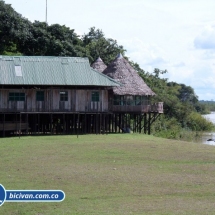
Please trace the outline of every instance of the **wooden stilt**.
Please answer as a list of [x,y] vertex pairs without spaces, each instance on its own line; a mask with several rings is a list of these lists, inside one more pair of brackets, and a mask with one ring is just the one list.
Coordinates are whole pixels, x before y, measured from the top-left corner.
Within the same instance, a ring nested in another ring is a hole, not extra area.
[[65,135],[66,130],[64,129],[66,129],[65,120],[65,114],[63,114],[63,134]]
[[77,128],[78,126],[77,131],[77,139],[79,135],[79,122],[80,124],[79,119],[79,112],[78,114],[78,118],[77,123],[78,124]]
[[148,120],[148,133],[150,136],[151,130],[151,113],[149,113]]
[[3,137],[5,137],[5,114],[3,114]]
[[102,114],[100,112],[99,117],[99,134],[101,134],[102,120]]
[[40,130],[40,116],[41,115],[37,114],[38,120],[38,124],[37,133],[39,136]]
[[117,114],[114,114],[114,133],[118,132],[117,131]]
[[54,115],[50,114],[50,131],[53,136],[53,116]]
[[147,115],[148,114],[144,113],[144,134],[148,133],[147,132]]
[[28,117],[28,114],[26,114],[26,123],[27,127],[26,132],[28,136],[29,130]]
[[84,133],[87,134],[87,116],[85,112],[84,119]]
[[141,127],[142,119],[142,115],[140,113],[139,118],[139,132],[141,135],[141,131],[142,125]]
[[20,114],[19,127],[19,137],[20,139],[21,131],[21,112]]
[[111,133],[111,118],[112,114],[108,114],[108,132]]

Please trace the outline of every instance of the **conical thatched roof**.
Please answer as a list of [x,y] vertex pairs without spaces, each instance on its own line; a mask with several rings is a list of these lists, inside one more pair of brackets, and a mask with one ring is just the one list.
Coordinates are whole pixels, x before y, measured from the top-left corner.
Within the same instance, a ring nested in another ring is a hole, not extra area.
[[100,72],[103,72],[107,67],[104,63],[100,57],[98,57],[96,61],[91,65],[91,67]]
[[104,74],[109,76],[110,77],[123,84],[125,86],[119,87],[114,87],[113,90],[114,94],[119,95],[155,95],[155,94],[146,84],[143,80],[138,74],[135,70],[121,54],[119,54],[114,61],[111,62],[108,66],[103,72]]

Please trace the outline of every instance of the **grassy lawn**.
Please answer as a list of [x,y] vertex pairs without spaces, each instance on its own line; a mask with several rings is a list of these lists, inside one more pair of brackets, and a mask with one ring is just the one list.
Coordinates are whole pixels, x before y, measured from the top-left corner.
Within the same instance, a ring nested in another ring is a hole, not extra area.
[[192,143],[156,138],[152,136],[133,134],[116,134],[111,135],[98,135],[70,136],[55,136],[8,138],[0,139],[0,183],[8,190],[56,189],[65,191],[66,197],[63,202],[55,203],[5,203],[0,209],[0,214],[11,215],[78,215],[85,214],[98,215],[157,214],[167,215],[172,214],[214,214],[215,196],[215,146],[210,146],[197,143]]

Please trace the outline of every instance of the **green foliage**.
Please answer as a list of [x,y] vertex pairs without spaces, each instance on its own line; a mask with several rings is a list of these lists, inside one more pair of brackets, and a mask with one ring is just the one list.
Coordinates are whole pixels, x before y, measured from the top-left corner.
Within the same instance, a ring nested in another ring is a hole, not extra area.
[[203,117],[198,113],[194,112],[192,112],[188,117],[189,121],[187,123],[188,127],[192,129],[192,130],[201,131],[209,131],[213,129],[213,125],[212,122],[210,122]]
[[95,27],[91,27],[89,32],[82,37],[83,43],[86,49],[87,57],[89,58],[90,62],[92,62],[99,57],[101,57],[105,64],[109,64],[117,55],[119,53],[124,54],[126,50],[123,47],[123,46],[118,45],[116,40],[109,38],[105,38],[105,36],[101,29],[95,29]]
[[[27,19],[25,19],[12,8],[11,5],[7,4],[6,5],[4,1],[0,1],[0,21],[1,19],[0,26],[0,54],[4,54],[12,47],[16,47],[18,48],[19,41],[23,41],[27,38],[29,33],[28,31],[31,24]],[[15,53],[18,51],[14,49]]]
[[200,101],[199,101],[197,106],[196,107],[197,111],[202,113],[203,114],[208,114],[213,111],[215,111],[215,102],[213,101],[206,101],[202,100]]
[[[174,118],[167,119],[166,116],[162,115],[159,119],[156,120],[152,128],[152,133],[154,136],[161,137],[169,139],[174,139],[186,141],[198,141],[199,139],[202,135],[202,130],[197,131],[195,130],[191,130],[191,128],[186,127],[182,127],[180,123]],[[207,122],[205,122],[206,125],[211,126],[211,123]],[[212,127],[213,129],[213,124]]]
[[6,48],[5,49],[2,54],[4,55],[11,56],[20,56],[23,54],[21,53],[17,50],[17,48],[15,44],[12,44]]
[[152,133],[157,136],[168,138],[179,139],[183,139],[189,140],[198,136],[200,131],[209,131],[214,129],[214,125],[200,115],[207,112],[207,108],[203,104],[199,103],[198,98],[195,93],[192,87],[188,86],[184,84],[180,84],[173,82],[167,82],[169,80],[159,77],[167,72],[165,69],[164,71],[157,69],[155,69],[153,74],[144,71],[139,69],[137,65],[133,65],[138,69],[140,75],[151,89],[156,93],[156,97],[152,98],[152,102],[164,102],[164,115],[154,122],[152,129]]

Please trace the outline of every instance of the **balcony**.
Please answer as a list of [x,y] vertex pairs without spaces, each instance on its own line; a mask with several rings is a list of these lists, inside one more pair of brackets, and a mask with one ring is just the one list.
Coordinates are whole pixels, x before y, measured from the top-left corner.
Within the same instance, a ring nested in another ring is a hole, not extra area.
[[131,104],[126,103],[128,102],[124,102],[120,105],[115,104],[111,104],[109,105],[110,111],[114,112],[118,112],[135,113],[151,113],[149,112],[158,113],[163,113],[163,102],[153,103],[155,104],[149,104],[149,102],[146,104],[141,103],[137,105]]

